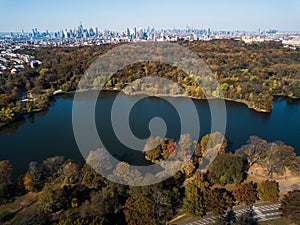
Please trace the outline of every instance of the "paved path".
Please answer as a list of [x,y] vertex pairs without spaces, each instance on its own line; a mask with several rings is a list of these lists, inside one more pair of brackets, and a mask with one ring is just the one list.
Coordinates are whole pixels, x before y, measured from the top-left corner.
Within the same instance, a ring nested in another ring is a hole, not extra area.
[[[279,209],[280,208],[280,204],[259,203],[256,203],[252,208],[252,209],[254,213],[254,218],[255,218],[259,221],[265,221],[273,219],[280,218],[281,217],[281,213]],[[176,223],[176,221],[175,221],[170,224],[175,225],[207,225],[214,224],[217,219],[217,217],[212,214],[211,214],[201,218],[189,218],[183,221]],[[250,211],[250,208],[245,206],[238,206],[233,208],[234,214],[235,212],[236,217],[238,217],[245,213]]]

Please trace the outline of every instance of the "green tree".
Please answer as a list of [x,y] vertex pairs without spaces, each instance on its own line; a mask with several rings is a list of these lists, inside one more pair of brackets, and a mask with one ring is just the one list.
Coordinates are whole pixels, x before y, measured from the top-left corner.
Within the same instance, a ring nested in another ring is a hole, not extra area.
[[3,107],[2,109],[1,107],[0,116],[0,121],[4,122],[13,121],[15,116],[15,114],[13,110],[14,109],[12,109],[8,107]]
[[215,159],[209,166],[208,169],[213,178],[215,179],[222,185],[234,183],[235,184],[239,184],[242,182],[244,175],[244,166],[242,158],[236,155],[230,153],[226,153],[224,154],[219,154]]
[[85,164],[82,169],[82,176],[81,183],[87,187],[91,189],[99,189],[104,186],[107,182],[105,178],[104,178],[95,171],[89,164]]
[[289,87],[291,91],[293,96],[298,97],[300,97],[300,82],[298,81],[293,81],[289,86]]
[[79,180],[81,174],[80,173],[80,168],[78,164],[72,161],[70,161],[63,165],[62,170],[62,175],[64,179],[64,183],[67,185],[69,185],[76,184]]
[[278,202],[279,196],[279,192],[278,183],[275,181],[265,180],[258,184],[258,195],[259,199],[263,200],[264,201],[275,202],[273,203]]
[[208,178],[207,174],[203,174],[198,170],[197,170],[193,178],[192,182],[188,183],[185,187],[185,196],[183,200],[183,210],[187,213],[193,216],[197,217],[201,217],[205,215],[207,211],[208,205],[207,198],[207,193],[210,189],[211,188],[211,184]]
[[151,225],[156,224],[155,213],[155,205],[153,201],[149,197],[142,194],[137,191],[136,190],[126,201],[124,211],[125,218],[128,225],[147,225],[147,224]]
[[66,209],[68,207],[69,203],[66,192],[63,188],[57,187],[54,188],[50,185],[46,185],[43,190],[38,200],[38,208],[39,212],[46,214],[56,212],[62,209]]

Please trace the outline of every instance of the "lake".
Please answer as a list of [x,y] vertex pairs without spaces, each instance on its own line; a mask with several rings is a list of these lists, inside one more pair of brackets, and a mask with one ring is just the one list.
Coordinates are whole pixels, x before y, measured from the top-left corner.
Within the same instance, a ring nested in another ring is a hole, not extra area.
[[[25,120],[11,124],[0,131],[0,160],[8,159],[12,163],[15,175],[26,172],[29,162],[34,161],[40,162],[49,157],[59,155],[63,155],[68,158],[78,161],[84,161],[78,148],[73,134],[72,123],[72,111],[73,95],[64,95],[58,97],[48,110],[37,114]],[[298,155],[300,154],[300,122],[299,118],[300,112],[300,103],[282,98],[277,98],[274,102],[272,113],[268,114],[264,113],[260,113],[247,108],[244,104],[226,101],[227,115],[227,126],[225,135],[229,142],[228,150],[233,151],[246,143],[250,135],[256,135],[269,141],[273,141],[280,140],[294,147]],[[148,127],[149,121],[154,117],[159,117],[163,118],[168,127],[167,132],[167,136],[178,140],[180,133],[180,125],[178,113],[168,102],[160,98],[154,97],[147,97],[136,104],[132,109],[130,116],[130,126],[134,134],[140,138],[147,138],[150,133]],[[130,150],[122,145],[115,136],[112,127],[110,119],[110,115],[112,104],[117,94],[116,92],[106,92],[101,95],[97,101],[96,114],[96,122],[99,134],[103,143],[110,152],[115,156],[121,160],[125,160],[136,165],[141,165],[145,164],[142,153]],[[200,119],[200,125],[201,137],[210,131],[210,113],[207,101],[201,100],[193,100],[196,106]],[[79,101],[82,107],[90,107],[91,101],[87,93],[82,93]],[[134,100],[135,96],[122,95],[121,101],[125,104],[129,103]],[[176,98],[177,103],[184,107],[185,99],[181,98]],[[220,100],[213,100],[215,105]]]

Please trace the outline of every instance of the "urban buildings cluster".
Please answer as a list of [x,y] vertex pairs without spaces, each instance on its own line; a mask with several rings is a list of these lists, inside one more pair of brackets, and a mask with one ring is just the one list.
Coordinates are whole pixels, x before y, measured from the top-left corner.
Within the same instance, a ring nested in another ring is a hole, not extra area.
[[6,45],[4,48],[0,43],[0,75],[5,71],[10,71],[11,74],[15,74],[19,72],[26,67],[24,67],[25,64],[30,67],[33,68],[42,64],[40,60],[35,59],[35,57],[30,55],[24,54],[14,53],[15,50],[21,48],[18,46],[14,46],[14,48]]
[[[240,31],[221,31],[208,28],[196,29],[188,26],[184,29],[162,29],[158,30],[154,28],[146,27],[148,28],[134,28],[130,29],[128,28],[121,32],[117,31],[105,30],[101,31],[97,28],[84,28],[81,23],[79,26],[73,29],[67,29],[54,32],[49,32],[47,29],[45,32],[41,32],[36,28],[32,29],[32,32],[24,32],[0,33],[0,42],[4,40],[8,42],[19,42],[22,44],[42,46],[49,45],[57,46],[64,45],[72,46],[85,45],[90,45],[106,43],[134,42],[139,41],[176,41],[183,40],[187,41],[221,39],[231,39],[244,40],[245,42],[260,41],[290,41],[286,43],[297,46],[300,46],[298,38],[300,37],[300,33],[294,32],[282,32],[272,29],[265,31],[260,29],[254,32]],[[294,41],[295,37],[298,41]]]
[[193,41],[202,40],[207,41],[215,39],[230,39],[241,40],[246,43],[270,41],[277,41],[290,48],[295,49],[300,46],[300,32],[280,32],[273,29],[265,31],[259,29],[257,32],[237,31],[221,31],[208,28],[196,29],[188,26],[184,29],[162,29],[158,30],[154,28],[137,28],[127,29],[121,32],[108,30],[101,31],[97,28],[84,28],[81,23],[77,28],[61,30],[56,32],[49,32],[47,29],[45,32],[41,32],[36,28],[32,29],[32,32],[23,32],[0,33],[0,74],[5,70],[10,70],[12,74],[16,73],[24,67],[24,63],[33,67],[41,63],[32,56],[13,53],[18,49],[28,47],[63,46],[71,47],[89,45],[96,45],[114,43],[153,41]]

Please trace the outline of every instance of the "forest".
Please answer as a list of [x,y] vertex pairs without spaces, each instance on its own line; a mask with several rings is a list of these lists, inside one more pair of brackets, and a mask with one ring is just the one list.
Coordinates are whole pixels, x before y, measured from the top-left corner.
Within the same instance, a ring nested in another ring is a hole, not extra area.
[[[211,96],[218,97],[220,92],[227,99],[241,102],[258,111],[271,112],[272,108],[272,101],[274,96],[286,96],[292,98],[300,98],[300,52],[299,48],[295,50],[290,49],[277,42],[270,42],[246,44],[242,41],[230,40],[214,40],[210,41],[180,42],[177,43],[196,53],[209,67],[220,85],[216,90],[212,90]],[[18,52],[32,55],[42,61],[42,65],[36,68],[31,68],[25,65],[25,69],[18,73],[13,75],[7,72],[0,75],[0,126],[21,118],[25,114],[45,109],[54,98],[53,93],[58,90],[65,92],[74,92],[81,77],[91,64],[100,55],[119,45],[109,44],[104,44],[99,46],[73,47],[53,47],[20,49]],[[177,83],[183,88],[186,95],[196,98],[205,98],[203,87],[210,86],[210,80],[205,80],[200,84],[194,74],[188,74],[177,68],[165,64],[154,62],[143,62],[130,65],[120,70],[106,82],[105,89],[121,90],[126,84],[148,76],[156,76],[166,78]],[[96,78],[93,82],[93,88],[97,88],[100,80]],[[25,102],[19,101],[27,96],[30,100]],[[159,87],[152,87],[157,91]]]
[[[300,162],[295,153],[293,147],[288,146],[281,142],[270,143],[256,136],[249,137],[248,143],[233,153],[229,152],[226,138],[218,132],[204,136],[198,143],[191,139],[188,134],[182,136],[177,144],[171,139],[150,138],[145,146],[144,155],[147,160],[156,161],[162,160],[166,157],[174,157],[174,151],[183,156],[191,153],[191,158],[182,169],[165,181],[147,186],[128,186],[112,182],[96,172],[87,158],[87,163],[79,163],[61,156],[52,157],[40,162],[31,162],[26,173],[21,175],[16,179],[12,178],[13,165],[7,160],[0,161],[0,224],[58,224],[62,225],[73,224],[142,224],[165,224],[181,212],[194,217],[202,217],[211,211],[220,218],[217,224],[257,224],[256,220],[249,214],[245,214],[233,221],[231,217],[225,216],[231,213],[232,208],[237,205],[249,206],[258,201],[281,202],[283,216],[290,222],[299,223],[299,208],[300,192],[299,187],[293,186],[291,191],[287,193],[280,193],[278,182],[272,179],[273,176],[284,174],[289,170],[295,176],[300,176]],[[126,162],[121,162],[113,169],[113,174],[121,180],[144,178]],[[262,165],[269,175],[269,179],[263,179],[259,182],[249,179],[247,171],[254,164]],[[199,165],[203,162],[205,153],[217,147],[219,148],[219,152],[215,160],[204,170],[200,170]],[[159,143],[153,149],[153,143]],[[218,145],[222,139],[222,145]],[[90,153],[95,154],[96,150]]]

